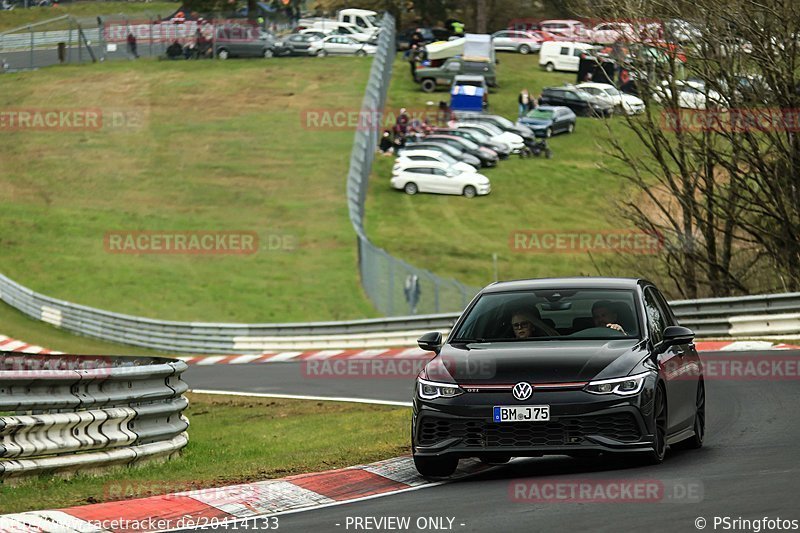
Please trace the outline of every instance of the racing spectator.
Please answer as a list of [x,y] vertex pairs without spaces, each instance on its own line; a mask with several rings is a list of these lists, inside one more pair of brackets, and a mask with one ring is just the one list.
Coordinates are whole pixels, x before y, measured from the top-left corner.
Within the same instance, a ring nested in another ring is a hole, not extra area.
[[384,130],[379,145],[379,152],[383,155],[387,156],[392,154],[394,144],[389,130]]
[[134,56],[137,60],[139,57],[137,49],[137,42],[136,38],[132,32],[129,32],[127,38],[127,44],[129,53]]
[[167,57],[172,60],[177,59],[184,56],[184,50],[180,43],[176,40],[167,48],[166,53]]

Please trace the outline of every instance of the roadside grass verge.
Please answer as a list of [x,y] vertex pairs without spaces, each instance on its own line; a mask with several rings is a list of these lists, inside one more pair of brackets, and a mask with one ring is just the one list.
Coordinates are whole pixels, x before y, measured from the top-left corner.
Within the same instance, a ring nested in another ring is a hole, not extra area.
[[[365,58],[293,58],[249,61],[116,62],[87,66],[63,66],[4,76],[1,108],[94,109],[130,112],[136,120],[121,128],[105,127],[99,131],[10,131],[0,149],[0,248],[0,272],[46,295],[117,312],[171,320],[265,323],[360,318],[376,315],[359,286],[355,240],[347,213],[345,183],[353,137],[352,130],[318,130],[303,123],[308,109],[359,109],[371,61]],[[260,237],[257,252],[249,255],[205,255],[108,253],[103,239],[109,231],[253,231]],[[2,332],[37,344],[45,341],[14,331]]]
[[[415,265],[475,286],[482,286],[494,280],[492,254],[498,254],[498,279],[510,279],[575,275],[636,275],[635,266],[614,253],[588,254],[578,251],[563,253],[532,253],[513,246],[512,236],[515,231],[527,230],[553,234],[564,231],[589,232],[630,229],[629,225],[618,217],[615,203],[632,193],[626,183],[601,168],[600,163],[612,164],[601,141],[610,133],[601,119],[579,117],[575,132],[556,136],[549,141],[555,157],[549,160],[543,157],[524,160],[512,156],[496,168],[483,171],[492,182],[491,195],[468,200],[462,197],[426,194],[411,197],[388,186],[393,158],[378,157],[373,170],[366,212],[367,231],[375,243],[394,255]],[[548,73],[538,68],[538,55],[499,54],[498,79],[501,87],[490,92],[490,111],[517,120],[517,95],[523,87],[539,97],[542,88],[576,81],[573,73]],[[400,107],[417,110],[426,108],[428,102],[450,101],[447,92],[423,93],[411,79],[407,63],[397,57],[387,107],[396,113]],[[637,142],[626,128],[622,116],[611,119],[611,134],[620,136],[632,148]]]
[[251,482],[297,474],[345,467],[389,458],[408,453],[410,413],[406,408],[344,403],[189,394],[190,405],[186,413],[191,423],[189,431],[190,442],[180,458],[162,464],[147,464],[133,468],[119,468],[97,477],[81,475],[69,479],[42,477],[14,487],[0,485],[0,513],[56,508]]

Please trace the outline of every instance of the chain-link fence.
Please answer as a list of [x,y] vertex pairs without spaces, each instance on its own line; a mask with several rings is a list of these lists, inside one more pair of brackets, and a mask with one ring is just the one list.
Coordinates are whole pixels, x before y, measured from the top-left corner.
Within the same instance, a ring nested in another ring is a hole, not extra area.
[[[359,267],[362,285],[368,296],[377,309],[388,316],[437,313],[462,310],[479,289],[464,285],[452,279],[443,279],[426,270],[415,267],[394,257],[368,240],[364,227],[364,211],[369,179],[381,129],[377,122],[375,127],[357,129],[355,137],[347,183],[347,192],[350,217],[358,237]],[[375,110],[384,109],[395,56],[395,20],[387,13],[384,18],[378,44],[361,110],[363,116],[368,116]]]
[[[145,12],[132,16],[121,14],[82,18],[78,18],[67,15],[20,27],[0,33],[0,63],[6,72],[39,68],[59,64],[127,59],[131,60],[139,57],[165,57],[168,48],[177,43],[183,48],[195,46],[199,38],[207,44],[208,55],[212,55],[212,41],[216,41],[220,34],[241,28],[255,30],[247,35],[249,41],[259,41],[257,24],[241,19],[214,18],[194,20],[176,20],[168,14]],[[276,33],[283,33],[290,30],[291,23],[280,23],[266,22],[263,29]]]

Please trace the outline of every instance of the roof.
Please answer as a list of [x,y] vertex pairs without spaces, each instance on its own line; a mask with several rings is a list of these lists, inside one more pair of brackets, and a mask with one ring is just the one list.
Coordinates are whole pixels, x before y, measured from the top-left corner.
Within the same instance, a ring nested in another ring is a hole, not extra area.
[[555,289],[616,289],[631,290],[635,289],[641,280],[637,278],[584,277],[572,277],[570,278],[546,278],[508,281],[495,283],[484,288],[482,292],[487,293],[522,290]]
[[578,88],[586,87],[593,88],[605,89],[610,88],[616,88],[612,84],[592,82],[584,82],[575,86]]

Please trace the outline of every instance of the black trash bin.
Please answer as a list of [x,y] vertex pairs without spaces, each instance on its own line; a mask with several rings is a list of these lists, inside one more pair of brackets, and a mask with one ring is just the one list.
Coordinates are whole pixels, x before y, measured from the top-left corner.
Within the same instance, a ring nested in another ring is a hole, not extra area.
[[61,64],[65,63],[66,59],[66,44],[63,42],[59,42],[57,45],[58,59]]

